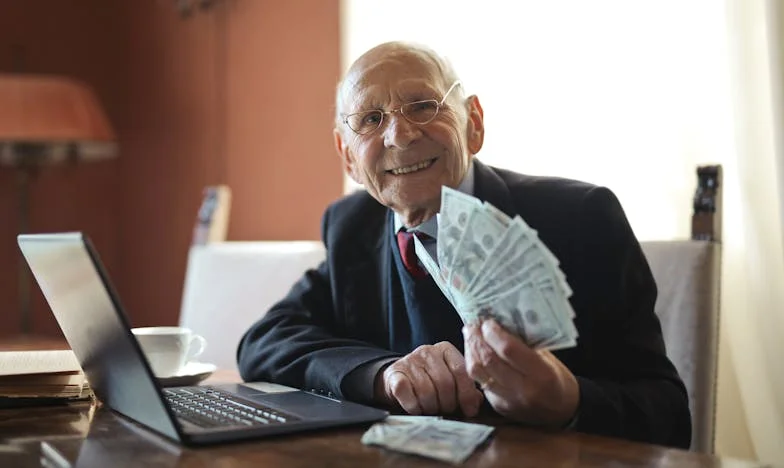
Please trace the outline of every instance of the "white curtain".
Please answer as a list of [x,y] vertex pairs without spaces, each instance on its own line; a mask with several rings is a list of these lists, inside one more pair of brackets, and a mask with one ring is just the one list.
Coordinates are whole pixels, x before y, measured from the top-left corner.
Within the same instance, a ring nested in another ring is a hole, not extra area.
[[[784,243],[781,233],[782,208],[775,144],[773,100],[784,82],[774,78],[771,63],[781,63],[781,37],[770,41],[772,7],[763,0],[523,0],[512,2],[500,0],[343,0],[344,69],[366,49],[386,40],[409,40],[428,44],[448,57],[463,80],[466,90],[479,96],[485,111],[487,134],[480,160],[526,173],[572,177],[611,187],[620,199],[640,240],[689,238],[692,201],[698,165],[718,163],[724,165],[724,250],[717,452],[728,456],[774,461],[784,460],[784,366],[775,362],[784,356],[784,341],[776,338],[784,329]],[[769,60],[778,52],[778,62]]]
[[781,72],[784,35],[781,28],[783,10],[778,0],[727,0],[728,38],[734,109],[735,156],[725,162],[725,208],[722,295],[722,353],[720,357],[720,379],[718,433],[719,449],[731,453],[742,450],[738,442],[744,436],[734,429],[733,423],[746,423],[751,449],[761,461],[780,462],[784,459],[784,364],[780,361],[784,355],[784,253],[782,215],[784,188],[782,174],[782,92],[784,85]]

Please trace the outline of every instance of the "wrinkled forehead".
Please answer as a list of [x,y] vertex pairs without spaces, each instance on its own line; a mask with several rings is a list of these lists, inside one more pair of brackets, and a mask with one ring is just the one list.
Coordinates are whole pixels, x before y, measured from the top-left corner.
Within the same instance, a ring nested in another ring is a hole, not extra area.
[[438,67],[426,58],[412,53],[386,54],[381,57],[365,57],[354,64],[342,82],[337,105],[344,112],[352,112],[370,107],[382,106],[397,100],[431,99],[446,92],[443,74]]

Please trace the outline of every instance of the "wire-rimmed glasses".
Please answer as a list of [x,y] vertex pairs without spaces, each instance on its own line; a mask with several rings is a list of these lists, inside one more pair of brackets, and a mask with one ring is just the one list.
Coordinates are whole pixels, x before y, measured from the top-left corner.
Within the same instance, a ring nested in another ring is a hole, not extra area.
[[344,116],[343,121],[351,130],[360,135],[364,135],[372,132],[380,128],[383,123],[385,115],[399,112],[405,119],[414,124],[424,125],[434,120],[449,95],[455,87],[462,83],[457,79],[451,86],[440,101],[435,99],[416,101],[403,104],[399,108],[386,111],[376,109],[349,114]]

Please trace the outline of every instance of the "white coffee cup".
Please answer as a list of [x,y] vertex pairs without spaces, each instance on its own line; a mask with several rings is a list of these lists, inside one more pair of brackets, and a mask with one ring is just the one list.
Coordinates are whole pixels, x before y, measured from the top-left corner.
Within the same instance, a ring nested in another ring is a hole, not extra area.
[[140,328],[133,328],[132,330],[156,377],[167,377],[178,375],[185,365],[203,352],[206,346],[206,341],[202,336],[195,334],[188,328],[176,327],[144,327]]

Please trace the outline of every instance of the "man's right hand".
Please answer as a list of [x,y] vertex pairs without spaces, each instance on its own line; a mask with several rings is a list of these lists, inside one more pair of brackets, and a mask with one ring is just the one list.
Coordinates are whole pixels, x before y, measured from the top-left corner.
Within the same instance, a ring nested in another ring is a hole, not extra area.
[[374,392],[377,400],[391,406],[398,405],[407,412],[414,415],[427,414],[452,414],[459,408],[465,416],[471,417],[477,414],[484,396],[476,387],[472,378],[467,374],[464,356],[450,342],[441,342],[434,345],[422,345],[404,357],[396,361],[376,376]]

